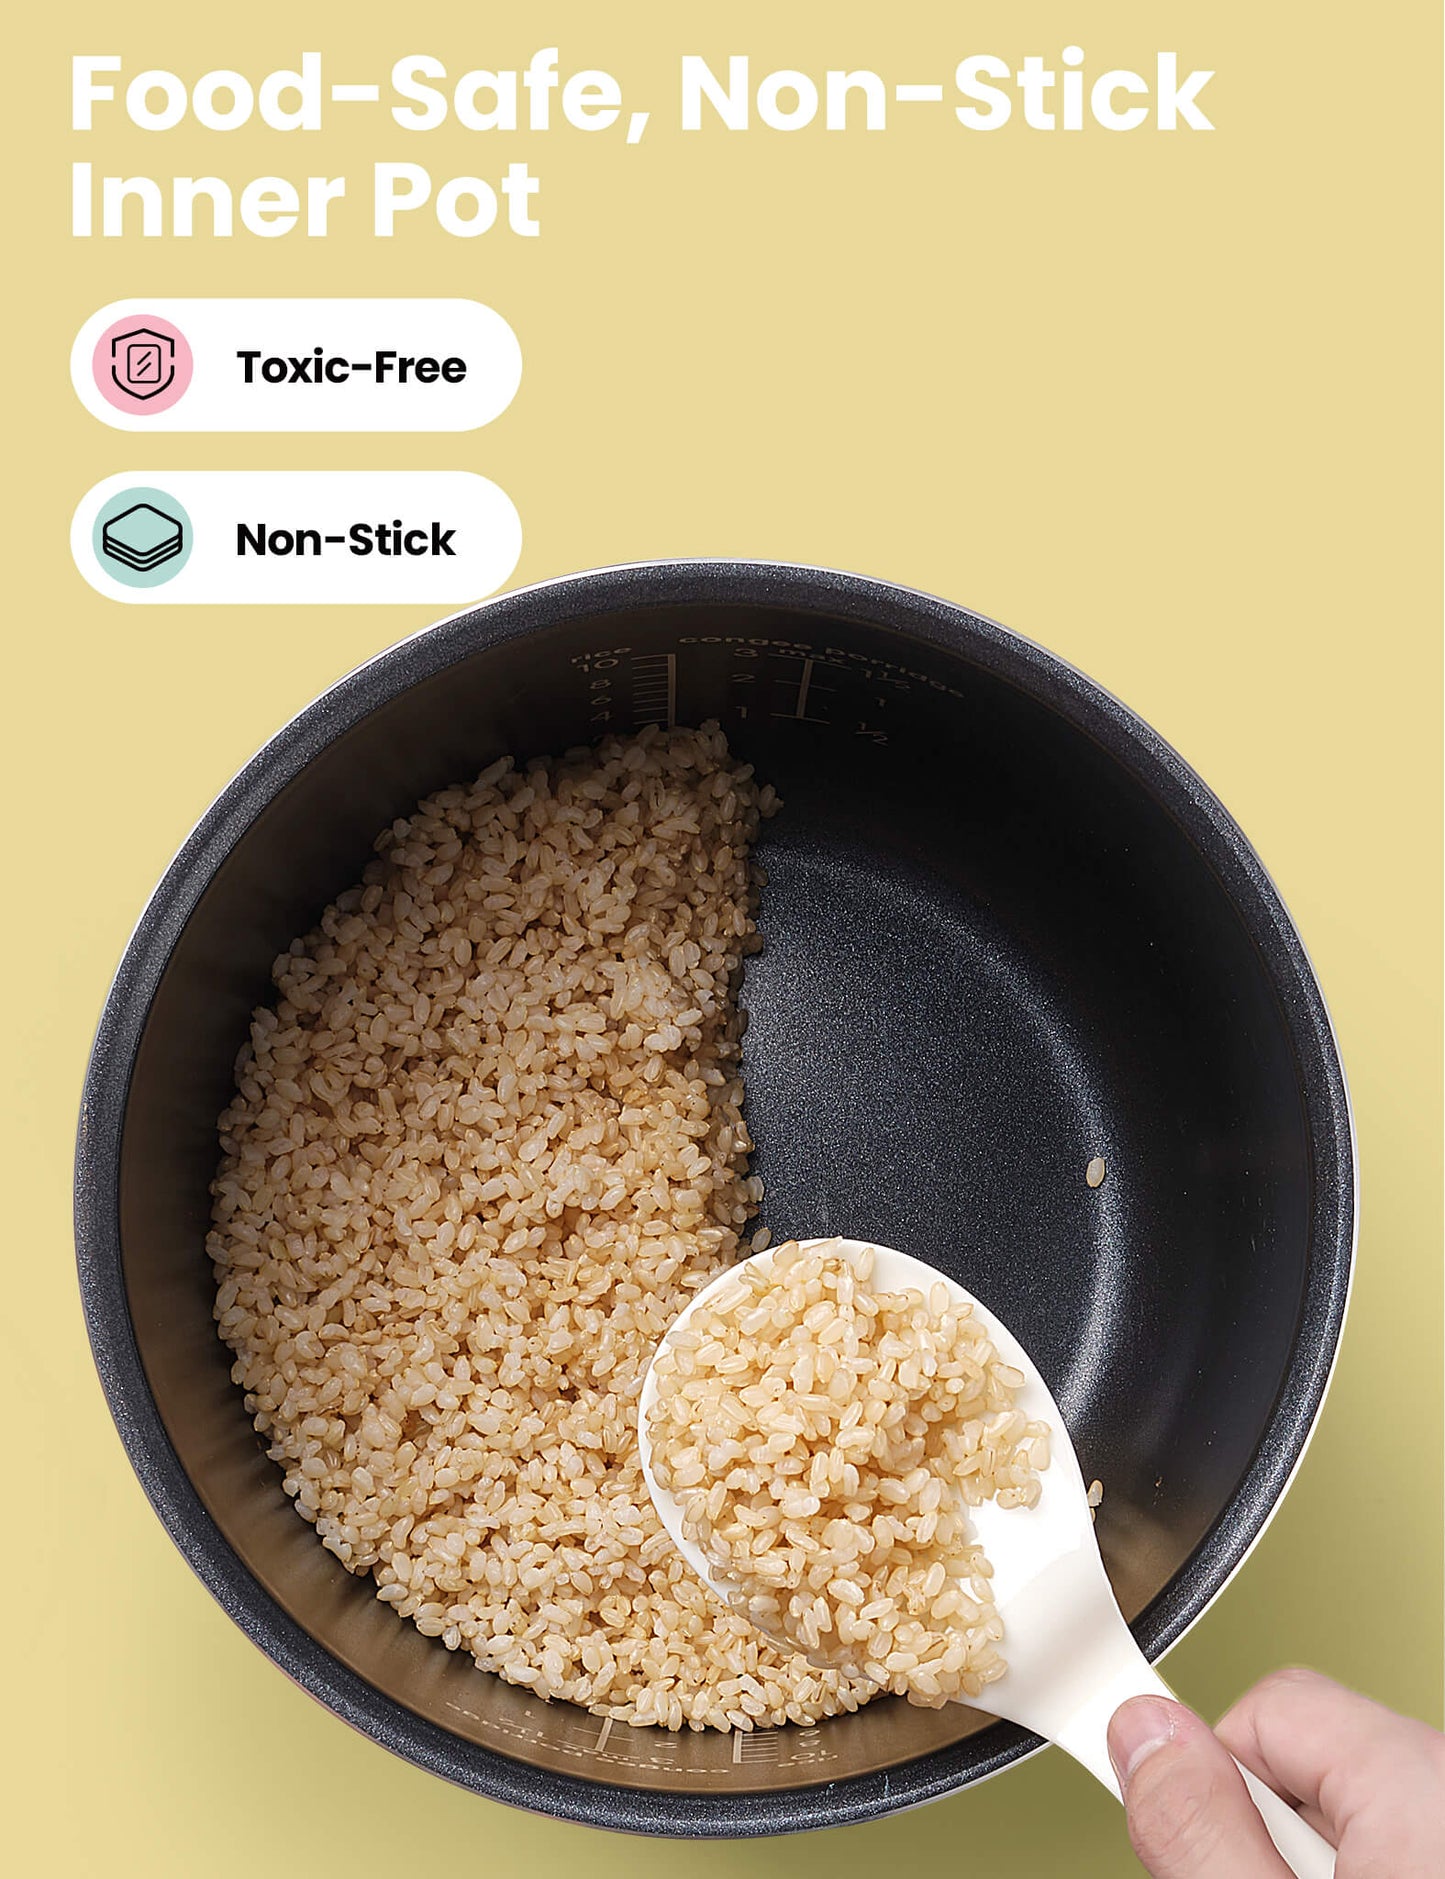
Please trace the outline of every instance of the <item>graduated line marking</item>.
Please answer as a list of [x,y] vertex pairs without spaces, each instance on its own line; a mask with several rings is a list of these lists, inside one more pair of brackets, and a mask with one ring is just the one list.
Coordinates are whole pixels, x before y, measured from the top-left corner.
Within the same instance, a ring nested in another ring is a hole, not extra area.
[[[665,728],[673,729],[676,722],[677,677],[677,655],[669,653],[636,656],[633,663],[632,698],[634,717],[641,723],[654,721],[659,708],[665,709]],[[664,673],[657,672],[656,666],[663,665]]]

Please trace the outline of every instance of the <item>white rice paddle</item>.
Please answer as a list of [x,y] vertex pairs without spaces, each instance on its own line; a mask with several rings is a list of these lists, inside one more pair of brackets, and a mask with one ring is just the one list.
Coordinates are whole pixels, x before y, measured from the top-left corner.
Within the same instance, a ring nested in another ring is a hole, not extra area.
[[[941,1280],[958,1302],[969,1301],[1000,1357],[1025,1376],[1016,1404],[1027,1417],[1049,1426],[1051,1455],[1038,1504],[1031,1508],[1000,1509],[992,1500],[969,1510],[977,1537],[993,1567],[992,1591],[1005,1627],[1006,1673],[974,1703],[1061,1746],[1119,1798],[1119,1788],[1106,1747],[1106,1728],[1117,1706],[1133,1696],[1173,1696],[1140,1651],[1117,1605],[1100,1556],[1082,1474],[1060,1411],[1029,1358],[1004,1324],[960,1286],[934,1269],[896,1250],[874,1245],[873,1287],[882,1290],[928,1292]],[[1247,1770],[1240,1771],[1279,1853],[1299,1879],[1327,1879],[1334,1872],[1335,1852],[1289,1806]],[[644,1476],[659,1516],[681,1554],[701,1579],[726,1600],[727,1586],[697,1544],[683,1534],[680,1504],[654,1477],[647,1417],[658,1395],[655,1374],[650,1366],[639,1397],[639,1439]],[[743,1270],[735,1265],[701,1291],[671,1325],[664,1344]],[[767,1250],[744,1263],[755,1272],[768,1272],[775,1253]],[[861,1247],[857,1241],[804,1241],[807,1246]]]

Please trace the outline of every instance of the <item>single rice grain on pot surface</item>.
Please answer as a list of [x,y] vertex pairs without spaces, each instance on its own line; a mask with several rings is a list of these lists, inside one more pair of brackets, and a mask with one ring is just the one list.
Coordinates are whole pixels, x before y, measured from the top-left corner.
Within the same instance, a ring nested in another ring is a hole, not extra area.
[[424,1633],[520,1686],[626,1722],[727,1729],[810,1721],[860,1705],[875,1686],[774,1648],[698,1583],[659,1524],[641,1474],[634,1421],[637,1390],[659,1338],[689,1297],[744,1249],[762,1186],[748,1176],[736,995],[744,956],[758,947],[749,848],[774,800],[709,725],[700,731],[648,732],[550,761],[494,763],[472,783],[441,790],[383,832],[366,874],[275,962],[275,1003],[257,1011],[222,1123],[211,1235],[218,1329],[234,1354],[234,1378],[298,1509],[330,1551]]

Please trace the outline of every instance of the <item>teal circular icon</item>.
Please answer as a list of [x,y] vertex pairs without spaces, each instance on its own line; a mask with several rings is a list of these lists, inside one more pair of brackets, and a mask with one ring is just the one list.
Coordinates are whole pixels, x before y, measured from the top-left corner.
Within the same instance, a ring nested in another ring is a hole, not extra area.
[[102,570],[113,579],[133,588],[152,588],[166,583],[176,576],[189,560],[193,538],[192,522],[182,505],[165,491],[136,485],[115,494],[101,507],[93,527],[93,548]]

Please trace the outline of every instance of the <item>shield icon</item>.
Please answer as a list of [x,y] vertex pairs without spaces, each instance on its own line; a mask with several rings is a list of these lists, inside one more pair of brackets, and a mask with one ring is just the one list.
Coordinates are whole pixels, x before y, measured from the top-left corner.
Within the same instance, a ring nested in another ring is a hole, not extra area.
[[143,325],[115,336],[110,343],[112,380],[127,396],[139,400],[154,398],[166,390],[173,382],[175,375],[175,340]]

